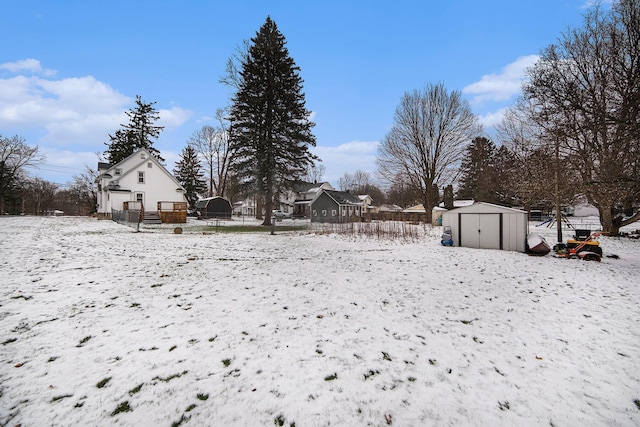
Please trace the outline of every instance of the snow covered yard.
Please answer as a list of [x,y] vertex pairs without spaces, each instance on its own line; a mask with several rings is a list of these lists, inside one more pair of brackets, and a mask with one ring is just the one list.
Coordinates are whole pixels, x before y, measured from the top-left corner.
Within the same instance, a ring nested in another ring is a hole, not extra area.
[[[116,223],[86,218],[0,217],[0,425],[247,426],[277,425],[292,426],[554,425],[559,426],[598,425],[636,426],[640,424],[640,241],[600,237],[605,254],[616,253],[621,259],[603,258],[602,263],[540,257],[511,252],[440,247],[438,228],[413,243],[304,232],[204,234],[185,225],[184,234],[173,234],[170,228],[148,228],[139,233]],[[534,230],[554,237],[555,229]]]

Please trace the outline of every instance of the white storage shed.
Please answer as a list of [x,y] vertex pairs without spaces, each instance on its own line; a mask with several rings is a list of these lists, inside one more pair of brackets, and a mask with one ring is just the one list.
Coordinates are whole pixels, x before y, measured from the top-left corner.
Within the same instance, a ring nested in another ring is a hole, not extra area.
[[483,202],[479,202],[469,206],[453,209],[442,214],[442,225],[450,227],[454,246],[459,246],[486,249],[498,249],[525,252],[528,227],[528,221],[527,212],[519,210]]

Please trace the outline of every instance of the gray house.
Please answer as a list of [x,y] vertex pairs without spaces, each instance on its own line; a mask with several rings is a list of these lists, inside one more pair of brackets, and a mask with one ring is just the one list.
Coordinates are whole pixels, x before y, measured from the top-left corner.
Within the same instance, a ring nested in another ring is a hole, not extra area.
[[362,203],[359,197],[350,193],[338,191],[323,189],[311,203],[311,222],[323,222],[340,223],[354,221],[360,221],[362,213]]

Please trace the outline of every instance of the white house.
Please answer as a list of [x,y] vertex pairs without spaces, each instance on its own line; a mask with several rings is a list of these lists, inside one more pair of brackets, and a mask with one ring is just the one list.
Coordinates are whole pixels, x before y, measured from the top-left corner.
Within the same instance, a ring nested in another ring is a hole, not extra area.
[[[99,217],[106,218],[111,218],[112,210],[135,210],[144,211],[146,215],[154,215],[161,216],[162,212],[166,213],[184,210],[184,216],[186,222],[186,205],[185,190],[171,173],[154,157],[145,149],[140,149],[115,165],[104,163],[98,163],[98,171],[97,212]],[[184,222],[182,221],[166,221],[162,222]]]
[[373,201],[372,197],[366,194],[362,195],[358,195],[358,197],[362,205],[362,213],[368,213],[377,212],[377,210],[375,206],[373,206]]
[[488,203],[479,202],[472,205],[450,210],[442,213],[442,225],[450,228],[454,246],[488,249],[499,249],[522,252],[526,252],[526,245],[528,222],[527,212]]

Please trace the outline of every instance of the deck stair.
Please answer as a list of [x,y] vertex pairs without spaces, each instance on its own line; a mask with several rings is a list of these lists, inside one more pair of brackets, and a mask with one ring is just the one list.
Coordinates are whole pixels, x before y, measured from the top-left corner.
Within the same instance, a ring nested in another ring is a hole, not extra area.
[[160,215],[156,212],[149,211],[145,211],[144,214],[143,223],[146,224],[161,224],[162,222]]

